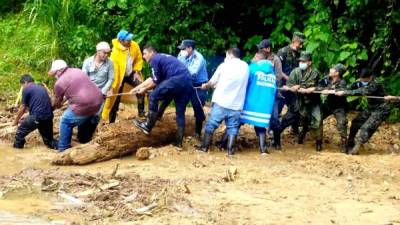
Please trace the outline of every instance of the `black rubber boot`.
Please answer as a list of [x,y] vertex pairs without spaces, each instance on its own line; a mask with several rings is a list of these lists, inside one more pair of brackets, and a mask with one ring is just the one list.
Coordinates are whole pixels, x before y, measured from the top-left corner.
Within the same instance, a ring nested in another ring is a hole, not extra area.
[[153,111],[149,111],[149,112],[145,121],[143,122],[137,119],[134,119],[133,124],[140,129],[143,133],[148,134],[152,131],[151,130],[155,124],[157,119],[157,113]]
[[183,143],[182,145],[184,134],[184,127],[182,127],[178,126],[176,136],[176,140],[174,144],[173,144],[178,150],[182,150]]
[[159,107],[157,115],[157,120],[161,120],[164,113],[169,104],[169,101],[168,103],[164,101],[163,101],[161,105]]
[[200,121],[196,120],[195,127],[195,138],[196,138],[200,140],[201,138],[201,134],[203,126],[203,121]]
[[266,141],[266,137],[265,133],[262,133],[258,135],[259,149],[261,154],[264,155],[269,153],[267,148]]
[[140,95],[141,96],[137,96],[138,101],[137,105],[138,109],[138,116],[144,118],[145,116],[145,112],[144,108],[145,108],[144,100],[144,96]]
[[349,156],[350,155],[358,155],[359,153],[359,152],[361,145],[357,143],[348,151]]
[[203,152],[208,152],[210,144],[211,144],[212,140],[212,134],[208,133],[204,133],[204,138],[203,136],[202,142],[200,146],[196,146],[196,150]]
[[235,144],[236,135],[228,135],[227,140],[227,144],[228,156],[233,156],[235,152],[234,146]]
[[319,151],[317,152],[322,151],[322,140],[316,140],[316,151]]
[[347,138],[341,138],[340,148],[342,153],[347,153]]
[[226,132],[226,130],[223,135],[221,137],[220,141],[217,141],[215,145],[216,145],[216,147],[220,150],[222,150],[227,148],[227,144],[228,136]]
[[306,133],[302,131],[302,133],[301,131],[298,135],[297,143],[300,144],[304,144],[304,140],[306,135]]
[[18,149],[23,149],[24,148],[24,144],[22,144],[19,142],[20,143],[14,142],[13,147],[13,148]]
[[281,133],[278,131],[273,131],[273,135],[274,141],[273,147],[277,150],[281,150],[282,149],[281,146]]

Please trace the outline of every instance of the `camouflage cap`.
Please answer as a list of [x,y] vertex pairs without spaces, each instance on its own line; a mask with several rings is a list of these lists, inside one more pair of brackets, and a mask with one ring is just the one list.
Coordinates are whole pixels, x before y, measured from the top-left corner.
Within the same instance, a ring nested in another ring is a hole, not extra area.
[[310,52],[304,51],[302,52],[301,53],[301,54],[299,58],[299,61],[312,61],[312,56]]
[[304,34],[300,32],[294,32],[293,35],[293,39],[297,38],[299,41],[304,42],[306,38]]
[[333,69],[334,69],[338,72],[340,76],[344,76],[343,75],[346,71],[346,67],[342,64],[340,63],[335,65],[334,64]]

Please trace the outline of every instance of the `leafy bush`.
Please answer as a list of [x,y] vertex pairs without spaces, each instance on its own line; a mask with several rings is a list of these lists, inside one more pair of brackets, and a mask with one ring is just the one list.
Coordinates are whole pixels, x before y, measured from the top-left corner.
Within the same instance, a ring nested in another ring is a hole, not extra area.
[[49,79],[45,71],[48,70],[50,61],[54,57],[56,50],[54,44],[54,40],[51,34],[51,30],[47,27],[39,24],[31,24],[25,15],[19,14],[18,16],[12,15],[2,16],[0,22],[0,29],[2,32],[0,36],[0,80],[0,95],[15,95],[17,90],[19,89],[19,76],[25,73],[31,73],[37,81],[42,82],[49,83]]

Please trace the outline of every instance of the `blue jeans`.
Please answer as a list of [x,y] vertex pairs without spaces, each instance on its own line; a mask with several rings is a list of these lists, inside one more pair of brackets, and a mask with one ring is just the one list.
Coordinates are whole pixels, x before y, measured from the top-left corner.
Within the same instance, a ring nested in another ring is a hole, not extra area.
[[213,103],[211,111],[207,122],[205,126],[205,132],[211,134],[215,131],[222,122],[223,121],[225,121],[226,129],[227,127],[226,131],[228,135],[237,135],[239,130],[240,120],[241,111],[239,110],[233,110],[222,107],[215,103]]
[[71,145],[72,131],[74,127],[78,126],[78,134],[80,129],[84,128],[79,126],[83,125],[86,122],[92,118],[92,116],[79,116],[74,113],[70,107],[68,107],[66,111],[63,114],[61,118],[59,127],[60,131],[60,135],[58,145],[58,149],[60,152],[71,147]]

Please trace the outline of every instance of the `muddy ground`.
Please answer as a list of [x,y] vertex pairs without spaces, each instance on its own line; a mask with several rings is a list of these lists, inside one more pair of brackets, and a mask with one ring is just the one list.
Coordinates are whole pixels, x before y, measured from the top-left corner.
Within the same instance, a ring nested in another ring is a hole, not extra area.
[[[233,158],[226,158],[225,153],[214,148],[207,154],[196,153],[193,146],[198,142],[188,136],[185,141],[184,150],[179,152],[170,146],[150,149],[150,160],[139,160],[133,155],[104,162],[81,166],[54,166],[50,163],[57,153],[44,147],[35,133],[28,138],[28,144],[24,150],[15,150],[11,148],[11,138],[3,138],[0,144],[0,224],[361,224],[400,224],[400,176],[399,124],[390,125],[384,124],[374,136],[368,145],[364,146],[359,156],[350,156],[339,153],[338,144],[339,139],[334,126],[334,119],[328,118],[324,129],[325,140],[323,153],[315,152],[313,143],[309,137],[304,145],[295,144],[291,135],[286,133],[283,139],[283,151],[270,150],[272,154],[262,157],[255,146],[256,141],[251,127],[243,127],[240,140],[241,148]],[[134,114],[130,107],[125,107],[119,119],[125,119]],[[8,117],[4,115],[0,118],[5,122]],[[192,113],[190,108],[187,113]]]

